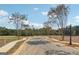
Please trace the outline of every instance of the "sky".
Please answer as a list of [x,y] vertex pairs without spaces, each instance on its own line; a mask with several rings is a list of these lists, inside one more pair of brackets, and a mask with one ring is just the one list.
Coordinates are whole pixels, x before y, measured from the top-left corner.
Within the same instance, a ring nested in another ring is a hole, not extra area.
[[[9,16],[13,13],[15,12],[19,12],[26,15],[27,19],[28,19],[28,23],[33,24],[31,25],[35,25],[33,26],[38,28],[39,27],[40,28],[44,26],[42,24],[46,21],[48,20],[47,13],[50,9],[50,8],[58,6],[55,4],[0,4],[0,26],[10,28],[15,28],[14,24],[13,23],[9,23],[10,19],[9,21],[8,16]],[[68,21],[68,24],[66,25],[72,24],[73,26],[78,25],[79,25],[79,4],[72,4],[68,5],[69,7]]]

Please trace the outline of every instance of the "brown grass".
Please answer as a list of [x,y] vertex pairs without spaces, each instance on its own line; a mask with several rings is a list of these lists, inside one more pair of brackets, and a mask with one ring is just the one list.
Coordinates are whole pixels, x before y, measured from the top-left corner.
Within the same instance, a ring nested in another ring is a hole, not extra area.
[[[0,36],[0,47],[1,47],[6,44],[11,42],[17,40],[17,37],[15,36]],[[21,36],[20,39],[22,38]]]
[[[74,42],[78,42],[79,44],[79,36],[72,36],[72,41]],[[60,40],[63,38],[60,36],[49,36],[50,38],[54,38]],[[65,41],[69,41],[70,40],[70,36],[66,36],[64,37]]]
[[[73,43],[73,42],[76,42],[79,43],[79,36],[72,36],[72,45],[69,45],[68,41],[69,42],[70,39],[70,36],[66,36],[64,37],[64,41],[67,41],[67,42],[64,42],[61,40],[62,38],[61,36],[49,36],[50,39],[55,38],[55,39],[59,40],[58,42],[59,42],[66,45],[65,46],[70,46],[70,47],[79,47],[79,45]],[[57,42],[57,41],[54,41],[54,42]],[[52,40],[53,41],[53,40]]]

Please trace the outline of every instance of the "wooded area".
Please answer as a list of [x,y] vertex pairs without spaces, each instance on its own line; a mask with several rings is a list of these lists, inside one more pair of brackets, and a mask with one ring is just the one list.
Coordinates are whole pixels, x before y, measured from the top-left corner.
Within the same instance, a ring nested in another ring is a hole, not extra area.
[[[44,28],[36,29],[32,28],[34,29],[28,28],[24,29],[26,30],[21,30],[21,35],[19,32],[19,35],[26,36],[40,35],[61,35],[63,33],[59,33],[60,29],[56,30],[49,27],[50,28]],[[11,35],[16,36],[16,31],[18,30],[14,29],[9,29],[4,27],[0,27],[0,36],[10,35],[11,37]],[[72,29],[72,35],[74,36],[78,36],[79,34],[79,26],[73,26]],[[70,33],[70,29],[69,26],[65,28],[64,29],[64,35],[68,35],[69,37]],[[20,30],[19,29],[19,31],[20,31]]]

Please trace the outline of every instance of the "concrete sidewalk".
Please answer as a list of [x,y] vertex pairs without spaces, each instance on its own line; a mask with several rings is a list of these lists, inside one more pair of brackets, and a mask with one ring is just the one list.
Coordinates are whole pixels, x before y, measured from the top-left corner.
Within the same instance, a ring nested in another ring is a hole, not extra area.
[[26,46],[26,42],[27,42],[33,37],[29,37],[29,39],[28,37],[26,41],[25,39],[25,42],[13,53],[11,54],[14,55],[19,55],[19,54],[25,47],[29,48]]
[[26,38],[23,38],[23,39],[15,41],[12,42],[7,44],[0,48],[0,55],[6,55],[9,50],[11,49],[19,42],[26,40]]

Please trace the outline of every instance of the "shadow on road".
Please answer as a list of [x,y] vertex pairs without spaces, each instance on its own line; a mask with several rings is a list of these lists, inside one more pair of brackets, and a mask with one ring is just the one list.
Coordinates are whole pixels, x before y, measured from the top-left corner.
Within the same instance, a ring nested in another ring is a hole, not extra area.
[[42,45],[49,43],[48,41],[28,41],[27,43],[30,45],[37,45],[44,44]]
[[71,53],[60,50],[61,51],[53,50],[49,50],[44,53],[47,55],[71,55]]

